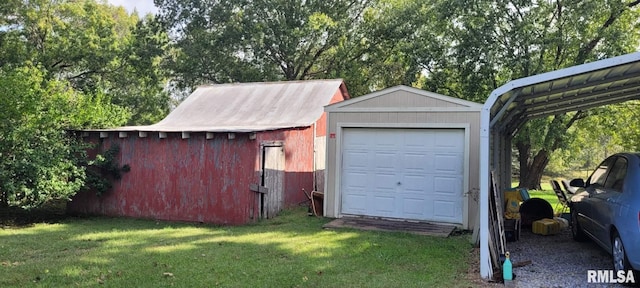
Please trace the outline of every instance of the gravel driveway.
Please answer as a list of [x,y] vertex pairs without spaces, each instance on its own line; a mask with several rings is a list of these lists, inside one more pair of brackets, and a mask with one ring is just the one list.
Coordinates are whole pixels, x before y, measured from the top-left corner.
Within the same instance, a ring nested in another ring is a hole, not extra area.
[[520,240],[513,242],[507,242],[507,249],[511,254],[511,259],[513,263],[530,260],[532,263],[522,267],[514,268],[513,273],[517,275],[515,283],[517,287],[619,287],[615,284],[595,284],[587,283],[587,270],[612,270],[611,256],[592,241],[582,242],[573,241],[569,227],[558,234],[546,236],[534,234],[527,228],[522,228]]

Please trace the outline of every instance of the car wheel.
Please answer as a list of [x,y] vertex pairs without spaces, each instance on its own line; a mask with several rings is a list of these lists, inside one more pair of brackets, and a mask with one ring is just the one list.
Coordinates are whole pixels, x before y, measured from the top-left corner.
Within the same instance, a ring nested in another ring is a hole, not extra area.
[[612,253],[613,263],[614,269],[616,273],[621,270],[626,271],[630,270],[630,266],[627,259],[625,250],[623,244],[619,235],[617,232],[614,232],[612,243]]
[[612,253],[613,265],[615,276],[621,270],[626,272],[631,270],[634,276],[634,279],[638,279],[640,275],[640,271],[633,270],[628,261],[629,261],[626,255],[626,250],[625,252],[624,246],[618,233],[615,231],[612,240]]
[[574,240],[577,241],[581,242],[587,240],[587,237],[580,225],[577,218],[577,213],[573,208],[571,211],[571,229],[572,235]]

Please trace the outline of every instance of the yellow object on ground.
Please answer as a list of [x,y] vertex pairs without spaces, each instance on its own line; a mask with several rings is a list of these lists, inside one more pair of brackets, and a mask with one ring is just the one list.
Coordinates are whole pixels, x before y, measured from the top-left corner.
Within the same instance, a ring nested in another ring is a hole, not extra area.
[[505,206],[505,219],[520,219],[520,215],[519,211],[520,207],[520,204],[523,200],[521,195],[518,190],[508,190],[504,192],[506,205]]
[[536,234],[543,235],[550,235],[557,234],[560,230],[560,223],[557,221],[553,219],[549,219],[545,218],[546,219],[541,219],[533,222],[532,227],[532,232]]

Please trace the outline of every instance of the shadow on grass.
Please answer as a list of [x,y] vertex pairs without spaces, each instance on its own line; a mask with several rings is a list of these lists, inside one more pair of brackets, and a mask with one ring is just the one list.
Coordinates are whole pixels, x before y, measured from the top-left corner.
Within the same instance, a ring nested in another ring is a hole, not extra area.
[[0,227],[7,228],[29,227],[36,223],[57,223],[67,218],[66,212],[66,201],[53,201],[41,207],[27,210],[19,207],[10,207],[0,206]]
[[55,224],[36,224],[29,227],[0,230],[0,274],[7,275],[0,279],[1,287],[21,287],[35,284],[39,286],[87,286],[106,284],[115,287],[162,287],[167,286],[190,287],[345,287],[399,287],[468,286],[464,279],[469,248],[468,235],[452,237],[446,239],[401,233],[373,232],[350,230],[322,230],[322,226],[328,219],[308,217],[304,209],[284,211],[281,216],[254,224],[237,227],[224,227],[186,223],[177,223],[117,218],[66,218]]

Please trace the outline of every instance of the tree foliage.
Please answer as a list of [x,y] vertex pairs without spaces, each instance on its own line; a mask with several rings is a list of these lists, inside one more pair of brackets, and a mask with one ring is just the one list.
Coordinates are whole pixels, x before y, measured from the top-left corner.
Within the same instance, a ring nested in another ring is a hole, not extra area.
[[[156,2],[160,10],[159,18],[175,37],[175,41],[168,67],[181,87],[189,88],[204,83],[244,82],[278,80],[297,80],[313,78],[323,78],[333,67],[332,59],[325,59],[332,51],[351,39],[367,1],[358,0],[302,1],[277,0],[273,1],[206,1],[184,0],[164,0]],[[323,60],[324,67],[318,65]]]
[[122,174],[130,171],[130,166],[127,164],[122,165],[115,160],[120,149],[118,145],[113,145],[101,154],[96,155],[94,159],[86,161],[87,162],[82,161],[81,166],[87,168],[86,175],[86,179],[84,188],[95,191],[99,196],[109,191],[112,187],[112,181],[121,179]]
[[[422,85],[431,90],[480,102],[484,101],[491,91],[508,81],[541,73],[635,51],[639,43],[637,1],[612,0],[608,1],[523,1],[487,0],[483,1],[442,1],[434,6],[440,16],[438,21],[442,23],[441,29],[426,31],[426,38],[439,39],[438,43],[424,49],[432,53],[422,53],[419,60],[429,73],[422,81]],[[529,121],[513,141],[519,152],[520,174],[520,186],[539,189],[542,173],[549,160],[550,153],[562,147],[571,140],[569,127],[590,114],[585,111]],[[451,43],[443,47],[441,43]]]
[[160,61],[164,53],[164,46],[168,40],[165,33],[161,32],[152,18],[139,19],[135,14],[127,14],[124,8],[111,6],[94,0],[66,1],[32,0],[34,1],[11,1],[5,4],[15,9],[0,10],[7,29],[0,32],[0,67],[17,67],[29,62],[39,66],[45,73],[45,80],[57,79],[67,81],[74,90],[90,95],[103,94],[107,101],[126,108],[132,112],[127,124],[150,124],[159,120],[168,112],[168,94],[163,91],[165,78],[159,67]]
[[[117,121],[118,117],[123,120],[122,109],[107,103],[91,103],[81,94],[76,92],[64,81],[52,80],[46,81],[44,71],[34,66],[27,66],[0,70],[0,190],[2,203],[26,207],[37,206],[51,199],[65,199],[76,193],[84,184],[84,168],[76,165],[78,156],[82,155],[82,145],[67,135],[66,129],[83,125],[87,123],[95,124],[106,121]],[[101,110],[93,109],[89,115],[86,109],[100,105]]]
[[141,19],[136,15],[127,14],[124,9],[93,0],[69,1],[34,0],[30,1],[8,0],[0,5],[0,204],[33,207],[52,199],[68,199],[87,183],[86,167],[80,164],[87,162],[85,152],[86,146],[69,135],[73,130],[89,128],[106,128],[128,124],[142,124],[154,122],[162,118],[168,110],[168,96],[164,89],[165,77],[159,67],[168,38],[158,27],[152,17]]
[[569,170],[576,170],[591,171],[602,160],[614,153],[626,151],[640,151],[640,126],[637,122],[639,101],[635,100],[592,109],[588,111],[589,115],[585,121],[578,121],[570,130],[570,139],[566,139],[568,144],[562,147],[551,161],[559,162],[564,165],[557,165],[553,171],[557,173]]
[[351,94],[356,96],[393,85],[413,83],[420,71],[412,57],[407,53],[409,44],[416,40],[414,31],[424,21],[420,15],[423,11],[425,1],[332,0],[326,1],[298,1],[282,0],[236,1],[156,0],[160,12],[158,17],[175,42],[171,47],[171,56],[166,63],[167,69],[173,72],[172,77],[178,87],[188,89],[201,84],[214,83],[340,78],[345,79]]

